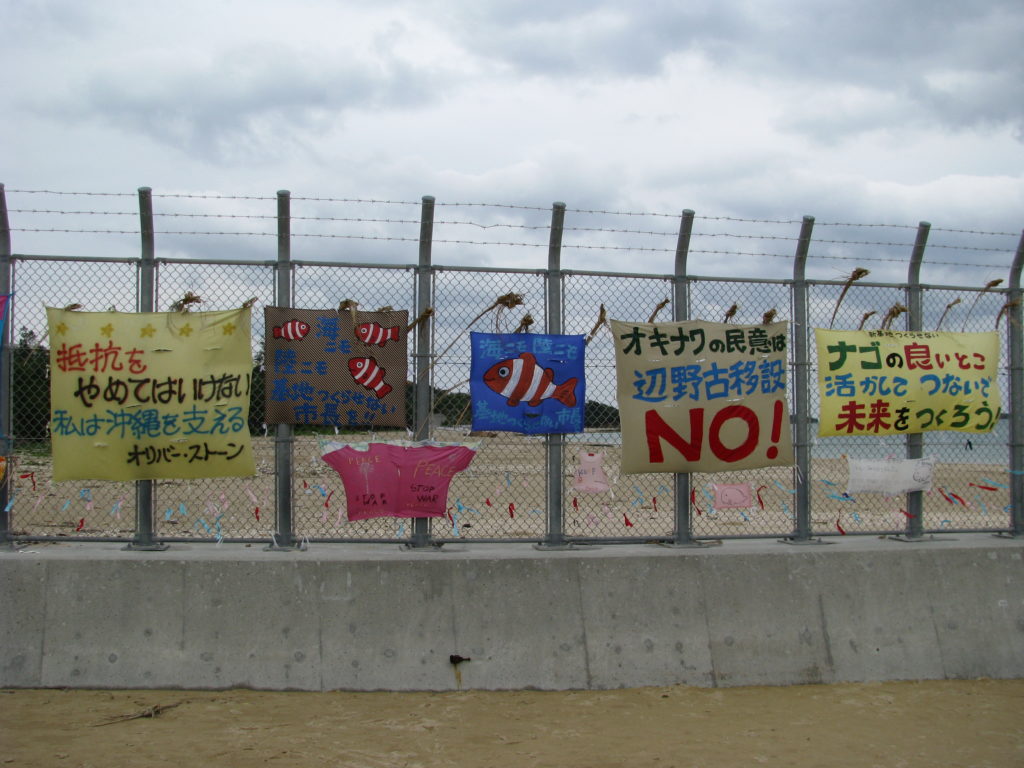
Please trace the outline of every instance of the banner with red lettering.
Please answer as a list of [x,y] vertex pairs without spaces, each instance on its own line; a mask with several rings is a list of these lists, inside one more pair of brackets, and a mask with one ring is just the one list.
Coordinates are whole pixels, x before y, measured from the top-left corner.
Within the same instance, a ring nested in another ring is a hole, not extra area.
[[218,312],[130,313],[118,312],[82,312],[47,307],[51,374],[51,431],[54,481],[90,479],[123,481],[145,479],[242,477],[256,474],[248,421],[252,374],[251,311],[247,308]]
[[941,430],[984,433],[994,429],[1002,412],[997,376],[1001,343],[997,332],[963,333],[928,331],[909,332],[882,330],[854,331],[815,329],[820,402],[819,427],[820,436],[905,434]]
[[666,472],[721,472],[794,463],[787,394],[787,322],[750,326],[698,321],[663,323],[634,323],[611,320],[615,346],[618,400],[623,444],[622,472],[627,473]]

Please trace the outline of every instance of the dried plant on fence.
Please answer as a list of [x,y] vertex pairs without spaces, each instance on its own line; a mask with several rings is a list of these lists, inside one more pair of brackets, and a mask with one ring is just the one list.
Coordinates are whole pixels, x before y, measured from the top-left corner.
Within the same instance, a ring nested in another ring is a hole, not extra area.
[[350,314],[353,325],[357,325],[357,317],[356,312],[360,302],[350,299],[345,299],[340,302],[337,311],[340,313],[347,310]]
[[955,306],[961,303],[961,298],[957,297],[955,300],[947,304],[936,326],[936,331],[941,330],[942,323],[943,323],[950,309]]
[[962,329],[962,332],[966,331],[966,328],[970,317],[973,311],[981,297],[983,295],[992,289],[1000,285],[1004,281],[1001,279],[995,279],[988,282],[981,291],[977,294],[968,311],[965,317]]
[[895,319],[908,311],[907,307],[899,303],[895,303],[888,311],[883,319],[880,329],[887,330],[891,329],[892,324]]
[[738,310],[738,304],[734,304],[726,311],[723,322],[728,323],[736,314]]
[[606,324],[607,320],[605,304],[600,304],[598,318],[584,342],[587,346],[593,339],[600,328]]
[[197,295],[189,291],[179,300],[170,305],[170,312],[189,312],[193,305],[202,303],[202,299]]
[[513,330],[513,333],[525,333],[529,332],[529,328],[534,324],[534,320],[531,315],[527,313],[520,321],[519,325]]
[[469,328],[490,311],[496,310],[495,321],[495,326],[496,332],[500,331],[499,326],[499,322],[504,312],[520,306],[524,303],[524,298],[522,294],[512,292],[499,296],[493,303],[474,318],[470,323]]
[[1002,317],[1005,314],[1010,321],[1016,323],[1016,320],[1010,312],[1010,310],[1019,306],[1020,306],[1020,300],[1013,300],[1011,301],[1007,301],[1000,309],[997,315],[995,323],[995,329],[998,330]]
[[870,274],[868,269],[856,267],[847,278],[835,305],[830,322],[829,328],[832,329],[839,309],[845,297],[853,283]]
[[762,320],[762,325],[767,325],[772,324],[775,320],[777,316],[777,308],[773,308],[764,313]]
[[524,303],[524,295],[513,292],[500,296],[490,305],[478,314],[449,344],[442,352],[436,355],[433,362],[427,369],[425,374],[431,370],[463,336],[478,321],[491,311],[498,310],[495,323],[497,327],[501,311],[520,306]]
[[867,320],[871,317],[877,313],[873,310],[864,313],[858,326],[858,331],[863,330],[865,324]]
[[245,309],[252,308],[250,307],[254,306],[258,299],[257,297],[252,297],[242,303],[242,308]]
[[658,303],[652,313],[649,317],[647,321],[649,323],[654,323],[657,316],[663,308],[669,304],[670,300],[667,298],[662,301]]
[[434,307],[426,307],[414,321],[407,326],[406,331],[408,333],[410,332],[421,323],[434,315]]
[[79,303],[74,303],[68,305],[63,308],[64,311],[76,311],[82,308],[83,305]]

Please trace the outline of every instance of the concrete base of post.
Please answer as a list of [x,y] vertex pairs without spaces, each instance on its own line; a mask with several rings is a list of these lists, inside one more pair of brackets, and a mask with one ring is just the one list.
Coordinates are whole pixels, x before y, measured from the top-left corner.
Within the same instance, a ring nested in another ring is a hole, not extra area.
[[168,549],[170,545],[162,542],[142,543],[131,542],[122,548],[127,551],[164,551]]

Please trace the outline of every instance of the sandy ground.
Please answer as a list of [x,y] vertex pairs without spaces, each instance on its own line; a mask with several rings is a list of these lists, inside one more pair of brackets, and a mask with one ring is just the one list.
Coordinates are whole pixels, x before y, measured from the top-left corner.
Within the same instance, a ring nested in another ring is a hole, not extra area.
[[654,767],[771,765],[853,767],[1024,766],[1024,680],[977,680],[705,689],[674,686],[608,691],[537,692],[361,693],[26,690],[0,691],[0,764],[20,767],[195,766],[360,766],[461,766]]

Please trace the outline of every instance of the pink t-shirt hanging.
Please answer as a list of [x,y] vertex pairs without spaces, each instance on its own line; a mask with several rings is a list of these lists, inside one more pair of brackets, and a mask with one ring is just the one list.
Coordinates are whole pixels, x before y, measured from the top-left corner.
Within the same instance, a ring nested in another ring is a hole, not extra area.
[[365,451],[351,446],[346,446],[323,455],[322,459],[337,471],[342,480],[346,495],[348,520],[357,520],[385,516],[394,516],[394,504],[397,498],[398,474],[397,469],[383,450],[385,446],[379,443],[370,443]]
[[602,462],[605,454],[601,452],[597,453],[580,450],[578,454],[579,464],[575,471],[573,486],[578,491],[589,493],[595,493],[606,492],[610,490],[610,485],[603,469]]
[[383,448],[397,469],[398,477],[395,512],[395,516],[406,517],[441,517],[445,515],[448,490],[453,477],[458,472],[468,467],[475,455],[475,451],[465,446],[436,446],[432,445],[404,446],[385,444]]
[[348,520],[359,520],[377,517],[444,517],[449,485],[454,475],[469,465],[476,451],[465,446],[423,445],[402,445],[382,443],[370,443],[365,451],[349,445],[326,453],[321,458],[338,472],[346,489]]

